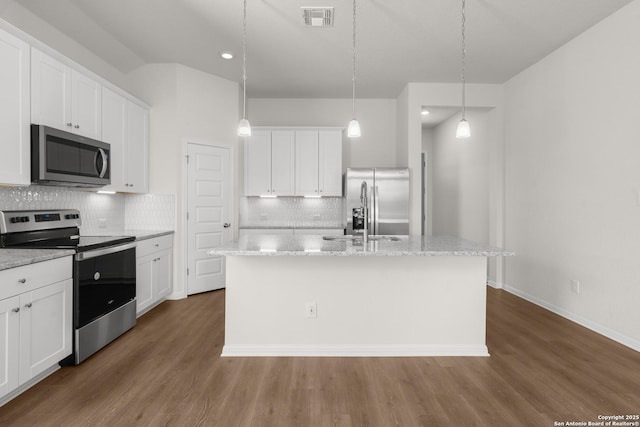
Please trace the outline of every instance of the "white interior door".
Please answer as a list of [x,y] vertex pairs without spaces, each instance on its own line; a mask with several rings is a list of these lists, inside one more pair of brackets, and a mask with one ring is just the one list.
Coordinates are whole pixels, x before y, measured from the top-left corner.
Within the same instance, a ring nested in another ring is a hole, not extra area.
[[231,192],[230,149],[189,143],[187,148],[188,160],[188,217],[187,221],[188,261],[187,291],[189,295],[225,287],[225,265],[223,257],[212,257],[207,255],[207,250],[218,247],[230,239],[231,233],[230,223],[231,213]]

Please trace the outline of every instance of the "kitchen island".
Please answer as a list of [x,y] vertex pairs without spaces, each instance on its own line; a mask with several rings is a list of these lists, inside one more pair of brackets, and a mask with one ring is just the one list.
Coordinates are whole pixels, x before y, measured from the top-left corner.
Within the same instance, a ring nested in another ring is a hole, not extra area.
[[489,356],[485,339],[486,307],[487,257],[514,255],[508,251],[453,237],[411,236],[385,237],[363,244],[361,239],[326,240],[321,236],[250,235],[211,251],[210,255],[224,255],[226,259],[226,309],[225,342],[221,356]]

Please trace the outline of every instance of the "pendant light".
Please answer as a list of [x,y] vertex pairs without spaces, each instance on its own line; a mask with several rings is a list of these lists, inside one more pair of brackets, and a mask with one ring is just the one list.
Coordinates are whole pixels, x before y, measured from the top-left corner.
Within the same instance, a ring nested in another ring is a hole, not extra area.
[[243,118],[240,120],[238,128],[238,136],[243,137],[247,137],[251,136],[251,127],[249,122],[246,118],[246,52],[246,12],[247,0],[244,0],[243,5],[243,71]]
[[461,62],[461,75],[462,97],[462,118],[458,124],[456,132],[456,138],[470,138],[470,129],[469,124],[466,119],[465,89],[465,67],[466,51],[465,28],[466,17],[465,14],[465,0],[462,0],[462,39]]
[[347,136],[351,138],[356,138],[361,136],[361,132],[359,123],[356,119],[355,110],[355,96],[356,74],[356,0],[353,0],[353,64],[352,87],[352,105],[353,107],[352,114],[353,119],[349,123],[347,132]]

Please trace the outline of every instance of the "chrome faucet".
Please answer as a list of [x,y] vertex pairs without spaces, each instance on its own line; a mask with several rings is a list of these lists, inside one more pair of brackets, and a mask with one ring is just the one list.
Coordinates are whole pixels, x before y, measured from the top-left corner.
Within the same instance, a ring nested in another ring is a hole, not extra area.
[[363,233],[363,244],[368,244],[368,223],[369,217],[367,192],[368,194],[367,182],[363,181],[361,185],[361,193],[360,197],[361,201],[361,207],[363,215],[364,222],[364,226],[362,231]]

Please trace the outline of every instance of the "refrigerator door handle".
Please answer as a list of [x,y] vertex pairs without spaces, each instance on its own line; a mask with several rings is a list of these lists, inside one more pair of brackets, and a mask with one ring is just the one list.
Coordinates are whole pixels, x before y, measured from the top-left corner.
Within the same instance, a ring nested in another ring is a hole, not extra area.
[[379,201],[378,186],[374,186],[372,190],[373,195],[374,213],[373,217],[374,221],[373,232],[372,234],[376,235],[378,234],[379,222]]

